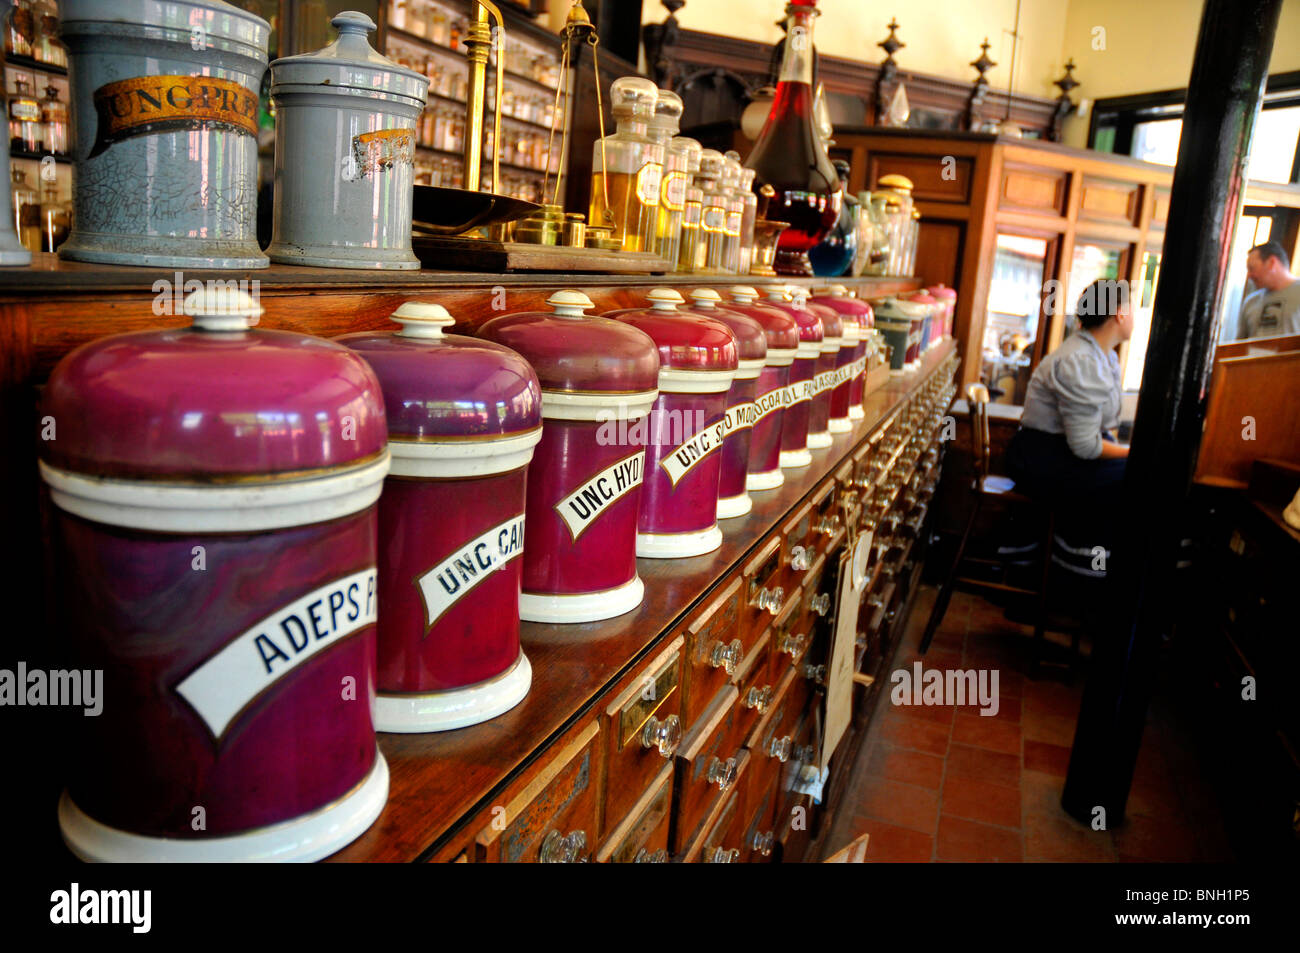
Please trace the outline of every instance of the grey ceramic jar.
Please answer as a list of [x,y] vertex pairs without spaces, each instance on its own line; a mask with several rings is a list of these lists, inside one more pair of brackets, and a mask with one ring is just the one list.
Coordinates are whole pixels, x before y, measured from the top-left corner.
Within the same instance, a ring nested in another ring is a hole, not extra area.
[[260,83],[266,69],[269,23],[222,0],[61,0],[61,39],[69,49],[72,116],[75,130],[75,211],[71,233],[58,252],[62,258],[94,262],[161,267],[260,268],[270,264],[256,241],[258,173],[257,143]]
[[419,269],[411,248],[413,172],[417,120],[425,106],[428,78],[385,59],[371,47],[366,36],[377,27],[365,14],[348,10],[330,21],[339,32],[338,39],[318,52],[279,59],[271,64],[271,96],[276,108],[275,189],[273,238],[267,254],[275,262],[328,267],[392,269]]

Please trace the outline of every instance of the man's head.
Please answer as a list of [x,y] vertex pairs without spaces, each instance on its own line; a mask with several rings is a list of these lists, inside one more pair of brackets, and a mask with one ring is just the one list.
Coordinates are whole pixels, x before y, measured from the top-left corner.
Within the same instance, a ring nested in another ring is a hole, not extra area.
[[1098,279],[1083,290],[1076,304],[1075,314],[1082,328],[1092,331],[1102,328],[1112,321],[1120,341],[1127,341],[1133,332],[1133,321],[1128,282],[1114,279]]
[[1281,290],[1296,280],[1289,272],[1290,261],[1280,242],[1269,241],[1252,248],[1247,257],[1247,276],[1257,288],[1269,290]]

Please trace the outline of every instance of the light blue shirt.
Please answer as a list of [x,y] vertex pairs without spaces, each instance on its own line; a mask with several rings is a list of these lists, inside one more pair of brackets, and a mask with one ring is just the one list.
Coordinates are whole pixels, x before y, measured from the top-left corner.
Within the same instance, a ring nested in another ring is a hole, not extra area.
[[1027,390],[1020,426],[1065,435],[1072,454],[1081,459],[1096,459],[1102,454],[1102,432],[1118,426],[1121,408],[1121,379],[1118,358],[1115,352],[1103,350],[1092,333],[1081,329],[1070,336],[1035,368]]

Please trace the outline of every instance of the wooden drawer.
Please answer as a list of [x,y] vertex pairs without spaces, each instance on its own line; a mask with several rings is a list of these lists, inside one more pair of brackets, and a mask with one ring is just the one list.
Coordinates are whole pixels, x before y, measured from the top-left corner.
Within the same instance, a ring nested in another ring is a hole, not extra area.
[[737,577],[723,588],[721,593],[696,614],[685,626],[683,656],[681,719],[686,733],[692,731],[705,709],[723,686],[728,683],[745,658],[745,642],[740,637],[742,617],[747,611],[744,606],[745,582]]
[[756,770],[760,756],[757,752],[750,751],[744,786],[744,815],[747,819],[744,833],[741,858],[743,862],[766,863],[771,861],[775,840],[774,818],[779,772]]
[[840,489],[835,479],[831,476],[816,491],[811,503],[810,524],[810,533],[807,544],[811,548],[821,553],[829,552],[839,546],[845,535],[843,515],[840,508]]
[[[803,829],[812,827],[814,807],[811,796],[795,793],[795,785],[800,773],[816,759],[817,752],[813,748],[815,719],[810,711],[802,711],[802,717],[790,736],[793,740],[790,757],[781,766],[777,797],[777,811],[774,821],[776,829],[785,833],[778,835],[778,840],[784,842],[791,834],[792,825],[796,834]],[[795,810],[803,807],[803,812]]]
[[772,684],[779,685],[782,677],[786,671],[799,665],[806,654],[811,641],[811,634],[800,611],[802,603],[802,590],[797,590],[790,598],[778,618],[769,629],[770,635],[770,678]]
[[599,726],[594,720],[551,756],[544,767],[506,793],[503,806],[494,807],[490,813],[492,818],[479,832],[475,841],[476,859],[482,862],[573,862],[587,858],[595,844],[594,835],[599,826],[600,799],[596,781],[600,776],[601,747]]
[[739,777],[737,786],[721,799],[705,820],[700,834],[683,852],[681,859],[685,863],[729,863],[740,862],[744,853],[743,843],[745,822],[742,793],[739,783],[744,777],[747,765],[747,754],[742,753],[738,769]]
[[774,696],[774,685],[771,679],[770,668],[771,628],[764,632],[746,660],[743,670],[737,672],[737,682],[739,693],[737,704],[740,710],[735,722],[735,734],[731,740],[736,747],[741,747],[752,729],[769,708]]
[[602,712],[602,731],[606,765],[605,802],[601,835],[623,821],[650,783],[663,768],[671,765],[684,732],[680,709],[682,698],[680,686],[684,637],[680,635],[625,681]]
[[744,567],[742,573],[745,595],[745,607],[742,614],[742,638],[748,648],[779,613],[785,604],[791,584],[785,571],[786,555],[784,535],[774,533],[759,549]]
[[678,855],[697,836],[706,815],[734,786],[738,778],[740,747],[733,743],[736,721],[741,711],[737,704],[738,690],[733,684],[722,689],[696,725],[683,741],[678,753],[674,798],[675,804],[671,838],[673,852]]
[[665,764],[656,778],[643,793],[626,817],[608,836],[595,857],[596,861],[604,863],[666,863],[672,858],[669,849],[669,832],[671,816],[672,785],[674,773],[673,764]]
[[[800,721],[809,696],[807,680],[794,671],[787,671],[781,681],[769,711],[755,727],[745,742],[745,746],[756,758],[751,770],[761,777],[775,778],[779,772],[779,766],[788,760],[788,755],[794,744],[794,735]],[[790,739],[789,744],[778,744],[775,749],[772,743],[786,737]]]

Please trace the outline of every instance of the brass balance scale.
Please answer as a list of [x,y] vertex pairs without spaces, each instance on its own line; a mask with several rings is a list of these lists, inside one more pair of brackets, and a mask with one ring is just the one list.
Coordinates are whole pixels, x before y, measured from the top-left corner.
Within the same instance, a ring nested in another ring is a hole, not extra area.
[[612,237],[614,222],[586,223],[582,214],[565,212],[559,198],[570,147],[572,107],[560,110],[560,96],[572,99],[569,87],[573,79],[572,51],[583,42],[591,47],[601,139],[604,139],[603,105],[597,56],[598,36],[581,0],[574,0],[564,30],[559,83],[547,151],[544,195],[551,183],[551,158],[557,131],[560,135],[560,155],[549,204],[542,205],[498,194],[499,159],[495,145],[501,143],[501,105],[504,89],[504,55],[498,55],[496,66],[491,189],[480,190],[486,102],[487,67],[492,47],[492,20],[496,25],[502,49],[505,45],[505,27],[499,8],[489,0],[477,0],[464,40],[469,67],[463,189],[416,185],[414,189],[413,249],[425,267],[474,271],[548,271],[612,273],[672,272],[674,266],[653,253],[623,251],[618,240]]

